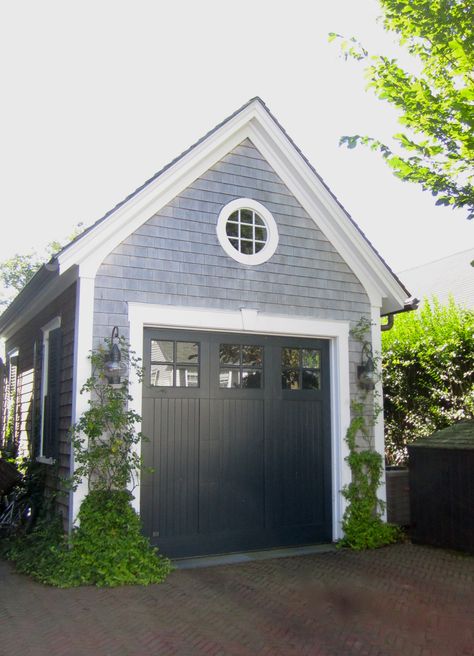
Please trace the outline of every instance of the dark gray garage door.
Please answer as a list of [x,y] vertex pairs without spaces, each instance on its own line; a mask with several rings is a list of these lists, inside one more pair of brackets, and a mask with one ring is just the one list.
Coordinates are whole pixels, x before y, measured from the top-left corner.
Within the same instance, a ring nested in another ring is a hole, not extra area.
[[250,335],[176,331],[146,329],[144,342],[143,431],[150,441],[143,443],[144,464],[154,470],[144,475],[141,488],[141,511],[145,532],[164,554],[177,557],[330,541],[332,536],[331,517],[329,357],[327,341]]

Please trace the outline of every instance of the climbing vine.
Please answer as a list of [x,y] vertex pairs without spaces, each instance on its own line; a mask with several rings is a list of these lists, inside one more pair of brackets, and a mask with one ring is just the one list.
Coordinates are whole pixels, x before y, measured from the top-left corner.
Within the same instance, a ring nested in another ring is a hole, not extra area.
[[[342,493],[348,504],[343,517],[342,524],[344,537],[339,544],[357,550],[378,547],[395,542],[399,537],[399,527],[385,523],[382,517],[385,505],[378,497],[377,493],[384,473],[383,456],[374,449],[373,438],[373,430],[377,419],[382,409],[378,402],[377,393],[366,390],[360,390],[358,397],[351,405],[352,417],[345,439],[350,453],[346,458],[351,471],[351,482],[342,489]],[[371,324],[367,319],[362,318],[351,331],[352,337],[361,344],[362,350],[371,346],[367,338]],[[368,402],[370,393],[372,395],[373,411],[368,413]]]

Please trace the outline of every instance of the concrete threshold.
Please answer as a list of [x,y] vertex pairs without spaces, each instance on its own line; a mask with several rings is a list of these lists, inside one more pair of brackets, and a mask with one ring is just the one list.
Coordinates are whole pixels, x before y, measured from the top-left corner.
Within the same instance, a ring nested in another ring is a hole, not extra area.
[[185,569],[204,568],[222,565],[236,564],[280,558],[284,558],[331,552],[336,549],[335,544],[319,544],[288,548],[281,548],[265,550],[242,552],[218,555],[193,557],[191,558],[180,558],[172,560],[173,566],[177,569]]

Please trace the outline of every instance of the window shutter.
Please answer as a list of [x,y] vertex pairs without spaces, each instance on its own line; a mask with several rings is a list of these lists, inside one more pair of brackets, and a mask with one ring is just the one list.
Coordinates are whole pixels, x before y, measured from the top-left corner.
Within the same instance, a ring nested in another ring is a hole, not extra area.
[[44,432],[43,437],[43,456],[57,459],[59,454],[59,419],[60,397],[61,352],[61,345],[62,341],[61,329],[57,328],[49,333],[48,361],[48,383],[45,400]]
[[42,350],[43,346],[40,340],[34,341],[33,362],[33,387],[31,409],[31,446],[32,452],[35,457],[41,455],[40,450],[40,441],[41,405],[41,384],[42,362]]

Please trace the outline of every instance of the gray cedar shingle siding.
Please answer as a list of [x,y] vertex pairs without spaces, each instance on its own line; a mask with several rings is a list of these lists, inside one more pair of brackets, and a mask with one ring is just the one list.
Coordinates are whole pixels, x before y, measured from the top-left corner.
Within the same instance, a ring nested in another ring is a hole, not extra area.
[[[71,426],[72,406],[74,329],[75,325],[76,286],[75,283],[45,308],[31,321],[20,329],[6,344],[7,352],[14,348],[19,348],[18,367],[18,410],[20,447],[25,456],[31,447],[31,441],[39,436],[31,434],[39,430],[33,416],[33,384],[37,408],[39,404],[41,384],[40,357],[37,356],[36,368],[34,362],[34,343],[41,345],[43,338],[42,327],[57,316],[61,316],[62,342],[61,372],[60,376],[59,441],[59,464],[57,472],[62,479],[70,474],[70,449],[69,430]],[[60,495],[57,499],[58,508],[66,521],[68,515],[68,498]],[[55,476],[56,468],[45,464],[48,476],[47,483],[52,489],[57,483]]]
[[[361,316],[370,316],[369,300],[359,281],[264,158],[250,141],[246,140],[216,164],[125,240],[104,259],[96,278],[94,332],[96,342],[110,335],[112,325],[118,325],[125,336],[128,329],[127,301],[237,310],[244,306],[264,312],[357,322]],[[266,263],[254,267],[244,266],[230,258],[221,248],[216,235],[216,223],[221,207],[238,197],[250,197],[264,204],[274,216],[279,229],[279,244],[275,255]],[[351,343],[351,380],[355,381],[355,371],[360,358],[358,344]]]

